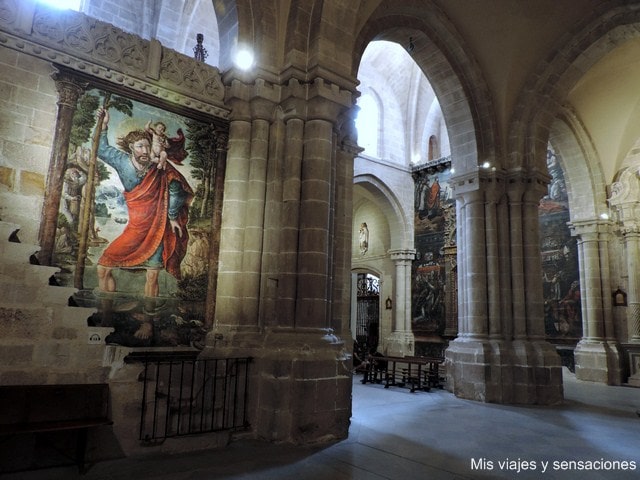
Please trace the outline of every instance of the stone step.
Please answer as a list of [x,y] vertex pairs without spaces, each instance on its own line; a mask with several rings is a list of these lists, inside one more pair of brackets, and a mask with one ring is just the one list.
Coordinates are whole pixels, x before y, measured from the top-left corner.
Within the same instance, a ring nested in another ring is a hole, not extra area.
[[0,312],[0,328],[2,332],[0,336],[0,344],[14,344],[16,339],[24,339],[35,344],[37,339],[46,339],[58,336],[62,339],[70,329],[81,333],[83,337],[88,333],[88,319],[96,310],[92,308],[70,307],[60,305],[44,306],[37,306],[25,304],[12,304],[3,302]]
[[9,263],[30,264],[30,257],[38,252],[40,248],[38,245],[26,243],[17,243],[5,241],[0,241],[0,258],[5,263]]
[[0,276],[0,289],[3,293],[3,304],[26,304],[63,305],[67,306],[70,298],[77,290],[71,287],[52,286],[33,283],[19,284],[16,285],[15,280]]
[[21,226],[10,222],[0,221],[0,242],[4,241],[8,241],[11,235],[12,234],[20,230]]
[[27,285],[31,284],[38,285],[48,285],[50,278],[60,270],[58,267],[34,265],[26,263],[9,263],[5,262],[4,258],[0,256],[0,279],[19,285]]

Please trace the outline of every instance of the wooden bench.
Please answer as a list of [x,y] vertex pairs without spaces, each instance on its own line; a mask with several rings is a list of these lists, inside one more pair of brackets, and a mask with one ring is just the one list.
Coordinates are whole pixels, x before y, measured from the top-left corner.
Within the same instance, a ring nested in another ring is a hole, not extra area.
[[70,430],[76,430],[76,443],[75,460],[80,473],[85,473],[85,458],[88,428],[112,424],[108,410],[109,388],[108,384],[63,384],[61,385],[24,385],[0,386],[0,435],[5,436],[12,435]]

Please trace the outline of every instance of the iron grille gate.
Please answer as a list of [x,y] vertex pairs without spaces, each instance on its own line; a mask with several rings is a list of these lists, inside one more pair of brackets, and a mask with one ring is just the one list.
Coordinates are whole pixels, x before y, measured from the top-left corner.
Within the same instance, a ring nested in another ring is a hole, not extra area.
[[145,360],[140,428],[140,440],[147,442],[161,441],[167,438],[227,430],[236,430],[248,428],[247,411],[248,373],[249,358],[229,358],[231,359],[179,360]]
[[369,274],[359,273],[357,279],[357,308],[356,331],[356,341],[367,351],[378,346],[379,338],[379,279]]

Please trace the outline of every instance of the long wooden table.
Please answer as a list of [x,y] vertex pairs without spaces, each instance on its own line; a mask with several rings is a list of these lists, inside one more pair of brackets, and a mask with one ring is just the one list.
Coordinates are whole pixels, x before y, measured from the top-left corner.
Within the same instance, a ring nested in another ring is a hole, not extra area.
[[362,384],[375,383],[384,384],[385,389],[391,386],[410,386],[412,393],[417,390],[428,391],[432,388],[443,388],[442,381],[440,377],[440,366],[443,362],[443,358],[431,357],[423,357],[407,356],[403,357],[383,356],[375,356],[369,355],[367,367],[363,377]]

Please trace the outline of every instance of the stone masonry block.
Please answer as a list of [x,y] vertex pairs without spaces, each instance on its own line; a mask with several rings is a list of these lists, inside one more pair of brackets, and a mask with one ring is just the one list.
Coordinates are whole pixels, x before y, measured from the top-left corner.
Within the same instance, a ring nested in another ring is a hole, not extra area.
[[6,345],[4,346],[0,346],[0,358],[2,358],[3,366],[7,366],[30,365],[34,354],[34,345]]
[[0,328],[3,333],[1,338],[3,343],[6,343],[12,339],[27,339],[34,340],[40,338],[48,338],[51,334],[52,319],[50,310],[44,308],[32,309],[5,307],[0,307]]

